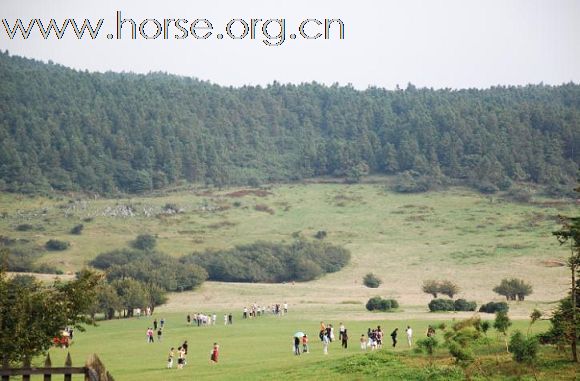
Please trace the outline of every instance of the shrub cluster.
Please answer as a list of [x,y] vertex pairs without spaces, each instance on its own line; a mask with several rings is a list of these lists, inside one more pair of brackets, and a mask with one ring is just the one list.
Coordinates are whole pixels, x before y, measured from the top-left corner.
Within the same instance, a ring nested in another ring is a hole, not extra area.
[[105,270],[107,274],[107,278],[110,282],[127,278],[131,278],[147,284],[154,284],[167,291],[177,291],[190,290],[195,288],[203,283],[207,277],[206,271],[199,266],[192,263],[186,264],[180,263],[177,259],[165,254],[148,250],[139,250],[123,249],[109,252],[98,255],[90,264],[97,269]]
[[84,226],[83,224],[79,224],[75,226],[70,230],[70,233],[76,235],[80,235],[82,232],[84,228]]
[[378,288],[382,282],[382,280],[372,273],[367,273],[363,279],[363,283],[366,287],[373,288]]
[[379,295],[368,300],[366,304],[366,309],[370,311],[389,311],[395,309],[399,307],[399,303],[394,299],[383,299]]
[[442,311],[475,311],[477,304],[473,301],[468,301],[464,299],[450,300],[452,299],[436,299],[431,300],[428,306],[431,312]]
[[420,193],[425,192],[431,189],[433,183],[434,183],[430,177],[411,170],[412,171],[405,171],[397,175],[393,189],[395,192],[402,193]]
[[183,264],[193,263],[206,269],[210,280],[233,282],[258,282],[273,283],[291,281],[309,281],[325,274],[338,271],[346,265],[350,259],[350,252],[342,247],[330,245],[319,241],[311,241],[299,240],[290,244],[261,242],[257,242],[253,244],[236,246],[232,249],[219,251],[209,250],[204,252],[191,254],[180,259]]
[[479,311],[480,312],[490,313],[503,312],[507,313],[509,309],[508,303],[504,302],[490,302],[480,306]]
[[453,300],[449,299],[440,299],[436,298],[431,300],[428,305],[430,311],[434,312],[439,311],[454,311],[454,304]]
[[70,243],[65,241],[55,240],[57,239],[52,239],[48,241],[47,241],[45,245],[45,249],[52,251],[62,251],[67,249],[70,247]]
[[464,299],[456,299],[454,303],[454,310],[457,311],[475,311],[477,306],[476,302],[474,301],[468,301]]
[[31,224],[26,224],[20,224],[16,226],[16,230],[19,231],[27,231],[34,230],[35,227]]
[[131,242],[131,246],[136,249],[139,250],[152,250],[155,248],[156,244],[156,240],[155,236],[148,234],[141,234],[137,236],[135,240]]

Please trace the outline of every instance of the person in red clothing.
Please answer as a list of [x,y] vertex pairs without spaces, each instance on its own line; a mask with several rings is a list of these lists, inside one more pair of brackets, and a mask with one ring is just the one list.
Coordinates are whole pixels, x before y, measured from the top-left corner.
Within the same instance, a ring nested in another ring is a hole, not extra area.
[[218,343],[214,343],[213,348],[211,352],[211,356],[210,358],[211,362],[215,364],[216,363],[218,362],[219,352],[219,347]]
[[309,353],[308,343],[308,339],[307,335],[304,335],[302,338],[303,353]]

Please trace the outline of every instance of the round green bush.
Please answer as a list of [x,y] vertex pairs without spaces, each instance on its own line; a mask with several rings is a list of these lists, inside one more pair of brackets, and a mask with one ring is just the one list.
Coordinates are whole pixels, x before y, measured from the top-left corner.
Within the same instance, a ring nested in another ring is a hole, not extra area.
[[82,232],[84,228],[84,225],[82,224],[78,224],[71,229],[70,233],[76,235],[80,235]]
[[65,241],[55,240],[57,239],[52,239],[48,241],[47,241],[45,245],[45,246],[47,250],[56,251],[62,251],[67,249],[70,247],[70,243]]
[[456,299],[454,303],[454,310],[457,311],[475,311],[477,306],[476,302],[472,301],[468,301],[464,299]]
[[383,299],[379,295],[368,300],[366,305],[366,309],[370,311],[389,311],[395,309],[399,307],[399,305],[397,301],[393,299]]
[[480,312],[490,313],[503,312],[507,313],[509,309],[509,305],[505,302],[489,302],[489,303],[481,305],[479,311]]
[[433,299],[428,305],[429,309],[431,312],[442,311],[453,311],[455,310],[454,301],[449,299]]
[[382,280],[380,279],[372,273],[367,273],[363,279],[363,282],[366,287],[373,288],[378,288],[382,282]]

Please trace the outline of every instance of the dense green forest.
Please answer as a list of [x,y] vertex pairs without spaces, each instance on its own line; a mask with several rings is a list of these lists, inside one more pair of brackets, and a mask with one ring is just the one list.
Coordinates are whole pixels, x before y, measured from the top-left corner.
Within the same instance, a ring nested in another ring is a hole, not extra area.
[[528,181],[549,185],[554,189],[570,189],[580,161],[580,86],[573,83],[556,86],[496,87],[484,90],[419,89],[409,84],[405,90],[388,91],[377,87],[359,91],[350,86],[326,86],[318,84],[284,85],[275,82],[268,86],[223,87],[195,79],[159,73],[140,75],[128,73],[89,73],[9,55],[0,52],[0,190],[31,193],[59,190],[79,190],[109,194],[119,192],[139,193],[184,181],[217,185],[291,181],[317,176],[341,176],[356,182],[365,173],[401,174],[401,190],[407,189],[406,182],[422,180],[423,186],[458,179],[487,191],[508,188],[513,181]]

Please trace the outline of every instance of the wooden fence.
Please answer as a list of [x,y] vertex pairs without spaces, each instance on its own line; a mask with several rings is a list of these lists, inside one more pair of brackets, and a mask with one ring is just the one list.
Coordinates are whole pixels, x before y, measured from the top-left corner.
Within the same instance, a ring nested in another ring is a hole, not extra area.
[[69,353],[67,356],[64,367],[53,367],[49,354],[45,361],[44,367],[31,367],[29,362],[24,364],[22,368],[13,368],[9,367],[8,363],[4,362],[0,371],[1,381],[10,381],[10,376],[22,376],[22,381],[30,381],[32,375],[39,375],[43,376],[43,381],[52,381],[52,375],[64,375],[64,381],[72,381],[72,374],[84,375],[85,381],[115,381],[96,354],[90,355],[86,362],[84,367],[72,367],[72,361]]

